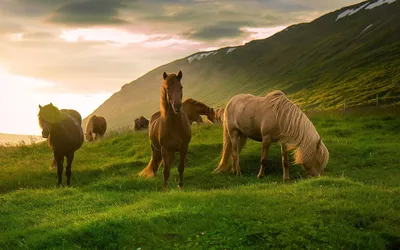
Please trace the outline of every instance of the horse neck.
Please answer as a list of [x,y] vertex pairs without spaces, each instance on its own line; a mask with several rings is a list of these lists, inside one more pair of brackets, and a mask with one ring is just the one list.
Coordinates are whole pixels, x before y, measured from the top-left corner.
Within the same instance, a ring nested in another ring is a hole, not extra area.
[[198,103],[196,104],[195,105],[195,109],[197,114],[202,115],[208,115],[206,114],[210,113],[210,108],[205,105]]
[[167,120],[173,120],[173,118],[178,117],[174,112],[171,105],[168,100],[166,91],[165,87],[162,87],[162,89],[160,99],[160,105],[161,117],[162,117]]

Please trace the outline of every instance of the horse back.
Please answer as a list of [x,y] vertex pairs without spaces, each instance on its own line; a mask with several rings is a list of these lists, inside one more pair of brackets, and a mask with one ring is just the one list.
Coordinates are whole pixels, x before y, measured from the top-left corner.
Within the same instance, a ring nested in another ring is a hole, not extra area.
[[61,109],[60,111],[68,115],[72,118],[76,120],[80,124],[82,124],[82,118],[79,112],[75,110],[71,109]]
[[54,151],[63,152],[68,152],[75,151],[82,146],[84,140],[83,131],[80,123],[74,119],[67,115],[65,115],[65,119],[63,119],[60,123],[54,124],[50,133],[49,140],[50,145]]
[[261,141],[263,135],[268,134],[266,133],[276,134],[277,125],[275,116],[271,106],[266,98],[252,95],[250,94],[240,94],[233,97],[228,103],[224,111],[223,118],[230,130],[235,128],[242,132],[244,135],[257,141]]
[[100,116],[96,116],[96,119],[94,119],[93,130],[94,133],[103,135],[106,131],[107,127],[107,123],[104,117]]

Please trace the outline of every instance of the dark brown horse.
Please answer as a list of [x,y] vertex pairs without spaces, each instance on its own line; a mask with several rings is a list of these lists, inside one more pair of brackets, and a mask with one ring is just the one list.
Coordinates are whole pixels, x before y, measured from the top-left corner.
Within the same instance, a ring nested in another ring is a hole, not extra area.
[[148,128],[149,124],[149,119],[148,121],[145,117],[141,116],[141,117],[135,119],[134,124],[134,130],[137,131],[143,129]]
[[[86,140],[89,141],[97,140],[100,136],[100,138],[103,137],[107,129],[107,123],[104,117],[100,116],[92,115],[88,120],[86,125],[85,134]],[[93,137],[93,134],[95,134],[95,137]]]
[[161,87],[160,110],[162,111],[156,113],[150,118],[149,135],[151,143],[152,157],[148,165],[138,174],[141,176],[151,177],[156,175],[160,164],[164,162],[164,180],[163,187],[165,191],[167,188],[171,165],[173,161],[175,152],[180,152],[180,161],[178,166],[179,176],[179,181],[178,186],[182,189],[183,181],[183,174],[185,165],[185,161],[189,143],[191,139],[191,128],[186,114],[182,110],[182,98],[183,94],[181,81],[182,77],[182,73],[180,70],[178,74],[171,74],[163,73],[163,81]]
[[55,160],[57,164],[58,185],[62,184],[62,178],[64,157],[67,157],[66,177],[67,175],[67,185],[70,185],[71,169],[75,151],[79,149],[82,145],[84,140],[82,128],[80,122],[74,116],[61,111],[51,103],[44,106],[39,105],[39,111],[38,116],[39,124],[42,129],[42,138],[48,138],[48,145],[52,148]]
[[[80,113],[75,110],[71,109],[62,109],[59,111],[68,115],[76,121],[81,125],[82,123],[82,118],[80,114]],[[56,161],[54,157],[50,166],[50,169],[54,168],[56,165]],[[45,135],[46,137],[42,134],[42,137],[45,138],[49,137],[47,136],[49,135]]]
[[203,121],[200,115],[206,115],[209,121],[214,122],[215,118],[215,114],[214,109],[199,101],[195,100],[191,98],[187,98],[183,103],[183,111],[188,117],[190,124],[191,124],[195,121],[199,123],[202,123]]

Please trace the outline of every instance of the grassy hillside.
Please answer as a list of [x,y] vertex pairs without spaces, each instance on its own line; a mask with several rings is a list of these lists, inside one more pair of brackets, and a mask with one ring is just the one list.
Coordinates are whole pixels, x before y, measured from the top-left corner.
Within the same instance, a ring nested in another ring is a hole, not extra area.
[[[348,107],[366,106],[375,105],[377,93],[380,105],[400,104],[400,44],[400,0],[389,4],[385,4],[372,9],[362,9],[355,14],[337,20],[338,15],[350,9],[355,9],[365,4],[365,2],[338,10],[323,16],[311,22],[291,26],[269,38],[250,42],[231,51],[230,48],[223,48],[207,55],[201,52],[159,67],[125,85],[93,113],[105,116],[111,127],[131,125],[134,119],[142,115],[148,117],[159,109],[159,93],[162,73],[183,71],[184,98],[193,97],[215,107],[223,105],[234,95],[240,93],[250,93],[261,95],[274,89],[281,89],[305,109],[318,109],[329,110],[341,108],[345,99]],[[194,56],[204,56],[199,60],[192,60]]]
[[334,113],[313,115],[312,120],[328,148],[331,156],[327,169],[327,176],[312,180],[304,179],[304,171],[298,166],[292,165],[290,170],[291,184],[283,184],[279,145],[272,147],[266,179],[256,180],[260,159],[260,144],[250,140],[241,155],[243,176],[239,177],[228,174],[211,174],[220,158],[222,131],[219,125],[193,126],[193,136],[184,177],[184,191],[177,190],[178,175],[176,165],[172,169],[168,192],[162,192],[162,175],[151,179],[137,178],[136,174],[146,165],[150,157],[149,141],[146,132],[130,132],[110,133],[99,142],[87,143],[77,152],[74,164],[71,188],[56,188],[56,170],[49,170],[52,154],[45,144],[0,149],[0,249],[97,249],[281,249],[286,248],[331,249],[400,249],[400,190],[399,186],[400,172],[398,161],[400,154],[400,119],[398,115],[343,115]]

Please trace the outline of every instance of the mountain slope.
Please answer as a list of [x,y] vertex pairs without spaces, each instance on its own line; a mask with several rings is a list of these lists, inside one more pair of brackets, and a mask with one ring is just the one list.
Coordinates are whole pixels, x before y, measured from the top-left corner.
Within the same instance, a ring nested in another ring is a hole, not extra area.
[[269,38],[250,42],[244,45],[233,48],[224,48],[210,52],[201,52],[159,67],[124,86],[97,109],[93,113],[106,116],[110,127],[131,125],[134,119],[142,115],[148,117],[159,109],[159,93],[162,73],[183,71],[184,98],[190,97],[201,100],[214,107],[224,105],[233,95],[246,92],[261,95],[274,89],[281,89],[300,106],[305,109],[334,109],[342,107],[345,97],[347,107],[372,105],[378,93],[380,104],[394,104],[400,102],[400,56],[400,1],[378,1],[364,2],[329,13],[311,22],[291,26]]

